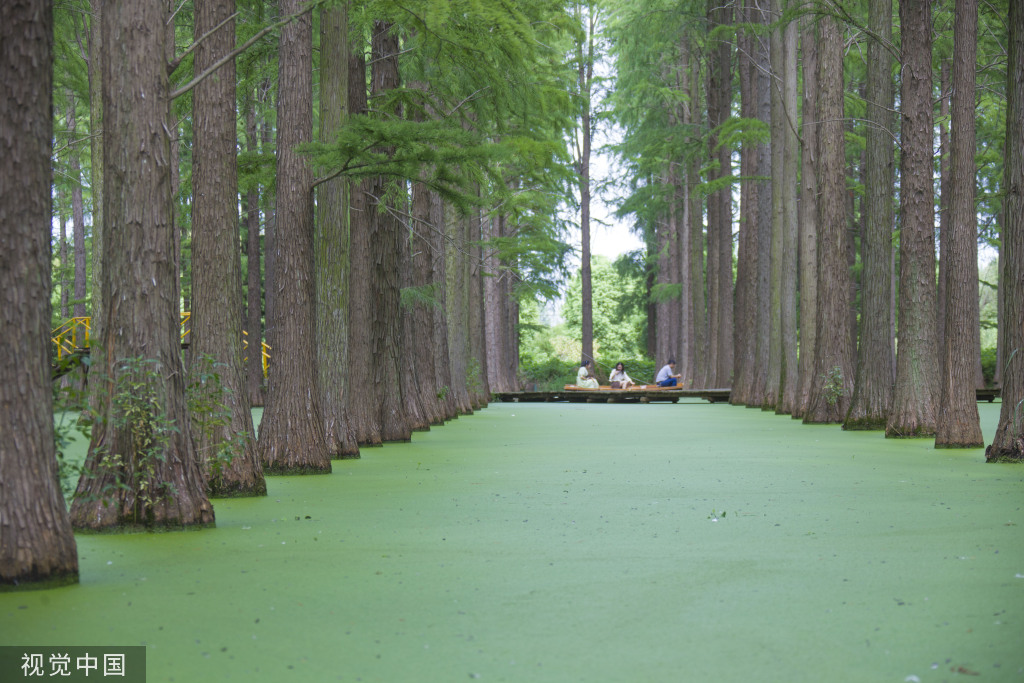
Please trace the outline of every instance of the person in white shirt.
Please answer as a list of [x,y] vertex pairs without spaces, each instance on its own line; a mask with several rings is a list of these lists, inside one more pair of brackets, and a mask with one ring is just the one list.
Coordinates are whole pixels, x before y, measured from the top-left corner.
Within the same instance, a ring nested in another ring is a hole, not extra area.
[[618,362],[608,378],[613,389],[628,389],[636,383],[625,372],[623,362]]
[[664,387],[672,387],[677,386],[679,377],[681,379],[681,374],[675,373],[675,360],[670,358],[667,363],[658,373],[656,379],[656,385]]
[[592,361],[588,360],[584,360],[579,368],[577,377],[576,386],[583,388],[598,389],[600,385],[597,379],[593,376],[591,371]]

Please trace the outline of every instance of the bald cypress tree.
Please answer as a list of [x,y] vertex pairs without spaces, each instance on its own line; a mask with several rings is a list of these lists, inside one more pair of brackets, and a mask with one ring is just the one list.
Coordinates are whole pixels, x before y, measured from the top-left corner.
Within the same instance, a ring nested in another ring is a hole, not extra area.
[[1009,461],[1024,462],[1024,151],[1024,41],[1024,8],[1021,3],[1010,2],[1007,80],[1006,149],[1007,155],[1004,171],[1006,194],[1000,258],[1004,270],[1000,279],[1001,287],[1005,287],[1002,312],[999,323],[1005,350],[1003,371],[1002,406],[995,436],[986,451],[986,461],[991,462]]
[[169,92],[165,51],[166,32],[141,30],[141,26],[162,26],[166,23],[165,5],[159,0],[117,0],[104,4],[102,20],[103,44],[108,46],[103,75],[105,214],[107,231],[103,243],[103,275],[101,299],[107,304],[102,337],[97,346],[102,351],[91,371],[96,413],[88,455],[70,512],[74,527],[95,530],[128,527],[179,527],[213,525],[214,518],[192,437],[190,419],[185,405],[184,370],[180,356],[178,274],[172,219],[170,144],[167,121]]
[[50,268],[52,120],[51,116],[53,19],[50,0],[21,0],[0,5],[0,76],[7,94],[0,102],[0,241],[6,246],[0,253],[0,299],[11,339],[10,354],[0,366],[0,446],[0,591],[78,582],[78,561],[75,540],[58,482],[49,363],[50,297]]

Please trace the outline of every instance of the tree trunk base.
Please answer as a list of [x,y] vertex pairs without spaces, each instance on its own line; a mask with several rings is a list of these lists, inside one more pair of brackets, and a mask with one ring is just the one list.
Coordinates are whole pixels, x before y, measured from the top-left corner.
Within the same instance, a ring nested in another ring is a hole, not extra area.
[[7,578],[0,582],[0,593],[4,593],[33,590],[43,590],[62,587],[79,583],[79,574],[76,570],[59,573],[50,573],[45,576],[36,576],[32,574],[23,577]]
[[905,428],[899,427],[886,427],[885,438],[907,439],[922,438],[934,438],[935,434],[934,428],[927,426]]
[[332,470],[329,460],[326,466],[302,465],[264,464],[264,473],[268,475],[310,475],[331,474]]
[[986,462],[991,463],[1019,463],[1024,462],[1024,438],[1013,440],[1009,448],[1002,447],[998,448],[990,446],[986,449]]
[[850,431],[882,431],[886,429],[887,423],[887,418],[880,416],[872,417],[866,416],[861,418],[849,419],[842,426],[843,430]]

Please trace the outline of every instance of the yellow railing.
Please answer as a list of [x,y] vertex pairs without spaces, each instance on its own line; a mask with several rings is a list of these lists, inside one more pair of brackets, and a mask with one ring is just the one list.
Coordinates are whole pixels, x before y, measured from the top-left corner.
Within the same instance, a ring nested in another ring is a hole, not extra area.
[[[91,326],[89,317],[75,317],[69,319],[52,331],[51,338],[57,349],[57,359],[61,360],[77,352],[89,348]],[[189,324],[191,316],[189,311],[181,312],[181,329],[180,338],[183,343],[187,343],[187,338],[191,329]],[[265,342],[261,342],[263,372],[266,376],[270,356],[269,352],[272,348]],[[248,333],[243,329],[243,348],[248,349]]]

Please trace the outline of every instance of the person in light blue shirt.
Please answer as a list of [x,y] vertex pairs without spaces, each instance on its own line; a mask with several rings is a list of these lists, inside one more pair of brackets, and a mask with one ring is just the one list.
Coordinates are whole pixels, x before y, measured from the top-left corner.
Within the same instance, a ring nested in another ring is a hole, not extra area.
[[656,379],[656,385],[664,387],[672,387],[677,386],[679,378],[681,378],[681,374],[675,373],[675,360],[671,357],[658,373]]

